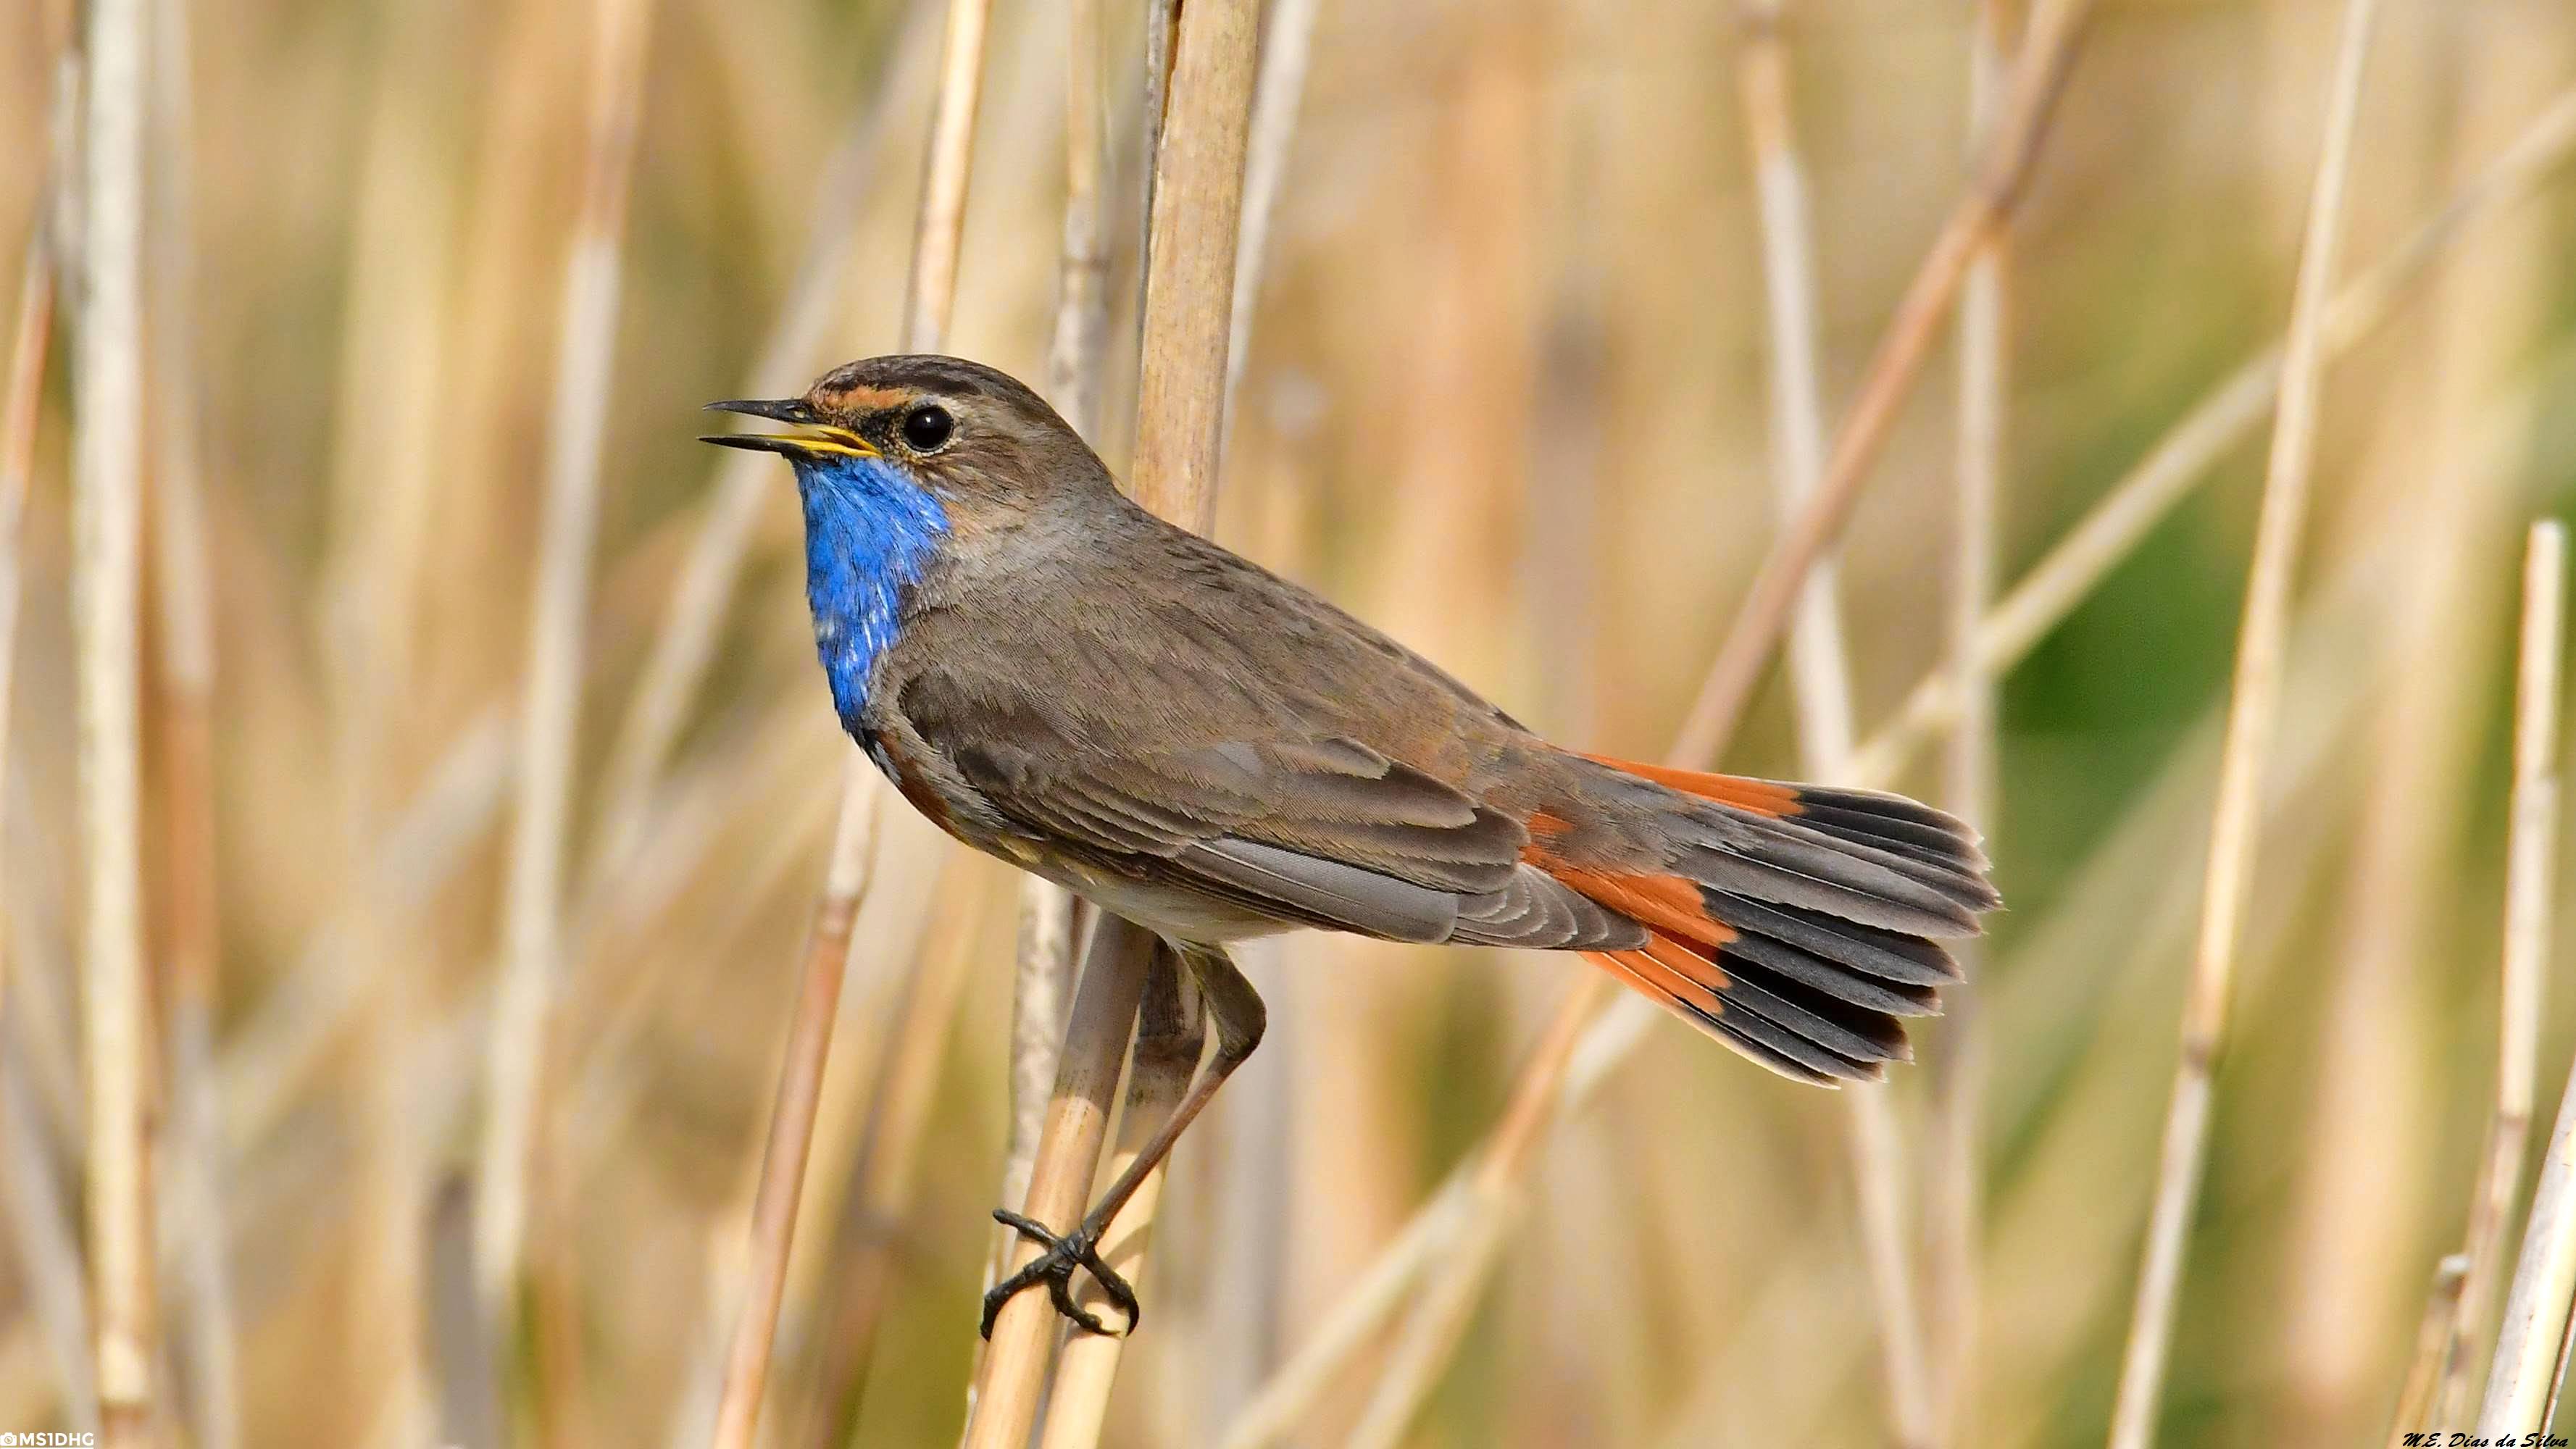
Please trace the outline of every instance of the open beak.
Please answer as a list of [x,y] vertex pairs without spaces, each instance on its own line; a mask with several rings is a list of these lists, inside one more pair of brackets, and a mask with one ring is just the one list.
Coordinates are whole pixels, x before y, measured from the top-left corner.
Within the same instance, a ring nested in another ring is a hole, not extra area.
[[823,421],[804,399],[777,400],[734,400],[713,402],[705,405],[708,410],[731,412],[787,424],[796,430],[789,433],[774,435],[744,433],[701,436],[700,441],[722,446],[777,453],[792,459],[813,459],[827,455],[879,457],[878,451],[855,433]]

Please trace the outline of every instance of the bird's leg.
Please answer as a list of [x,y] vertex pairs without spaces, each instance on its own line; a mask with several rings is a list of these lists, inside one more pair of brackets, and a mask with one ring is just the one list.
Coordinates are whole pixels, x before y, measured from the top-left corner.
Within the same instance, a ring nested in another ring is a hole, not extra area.
[[1001,1306],[1021,1290],[1045,1281],[1058,1312],[1092,1333],[1108,1331],[1098,1317],[1077,1305],[1070,1294],[1071,1273],[1079,1266],[1091,1273],[1134,1331],[1141,1312],[1131,1287],[1099,1257],[1098,1249],[1110,1226],[1145,1180],[1166,1159],[1179,1138],[1227,1078],[1256,1048],[1266,1027],[1266,1007],[1221,947],[1159,946],[1139,1015],[1138,1044],[1140,1056],[1151,1040],[1187,1042],[1183,1049],[1195,1057],[1200,1033],[1182,997],[1173,952],[1188,971],[1217,1049],[1168,1118],[1070,1233],[1059,1236],[1037,1221],[1006,1209],[993,1215],[1045,1250],[985,1294],[982,1331],[988,1339]]

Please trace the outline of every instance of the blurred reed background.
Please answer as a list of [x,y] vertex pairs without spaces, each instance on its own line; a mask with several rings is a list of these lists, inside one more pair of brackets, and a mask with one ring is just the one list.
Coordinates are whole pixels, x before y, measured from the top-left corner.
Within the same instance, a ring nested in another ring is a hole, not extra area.
[[[1149,4],[993,4],[950,318],[922,316],[920,196],[950,4],[589,3],[34,0],[0,10],[0,256],[28,258],[0,427],[0,766],[0,1431],[111,1428],[192,1446],[706,1443],[743,1283],[755,1181],[846,757],[813,662],[786,470],[695,445],[704,400],[795,391],[824,366],[917,339],[1044,378],[1066,243],[1068,35],[1099,27],[1100,445],[1122,471],[1133,433]],[[2576,1041],[2576,978],[2556,969],[2498,1046],[2519,582],[2526,523],[2567,508],[2576,471],[2576,14],[2551,0],[2384,0],[2343,141],[2350,183],[2286,389],[2317,399],[2305,534],[2288,531],[2278,720],[2245,798],[2261,825],[2163,1376],[2136,1380],[2133,1322],[2193,949],[2260,497],[2287,472],[2271,409],[2352,7],[2340,0],[2107,0],[2096,9],[2020,205],[1931,351],[1785,667],[1765,673],[1724,763],[1768,776],[1832,766],[1978,814],[2007,893],[1968,1000],[1871,1110],[1770,1078],[1668,1020],[1582,1037],[1562,1120],[1541,1102],[1523,1176],[1481,1149],[1582,966],[1303,936],[1253,954],[1273,1034],[1178,1153],[1107,1444],[2094,1444],[2119,1423],[2173,1445],[2378,1443],[2419,1360],[2426,1427],[2468,1427],[2484,1375],[2418,1355],[2437,1262],[2483,1232],[2468,1340],[2492,1341],[2532,1171],[2474,1226],[2495,1099],[2536,1033],[2537,1139]],[[1249,262],[1216,536],[1359,611],[1569,744],[1659,758],[1953,204],[2026,16],[2009,3],[1269,0],[1256,108]],[[775,1445],[951,1443],[963,1421],[1006,1138],[1018,879],[888,803],[873,835],[759,1434]],[[2007,605],[1980,638],[1998,690],[1925,695],[1963,627],[1962,566]]]

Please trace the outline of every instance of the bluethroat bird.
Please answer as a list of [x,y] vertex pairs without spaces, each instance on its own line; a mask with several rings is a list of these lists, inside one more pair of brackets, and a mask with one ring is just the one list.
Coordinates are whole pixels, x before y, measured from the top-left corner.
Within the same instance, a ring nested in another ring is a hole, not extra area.
[[959,840],[1056,882],[1160,936],[1196,983],[1217,1045],[1169,1121],[1070,1234],[1000,1213],[1046,1252],[987,1296],[984,1329],[1011,1294],[1045,1281],[1060,1311],[1098,1331],[1068,1293],[1077,1266],[1095,1276],[1134,1326],[1135,1299],[1095,1251],[1107,1224],[1263,1033],[1264,1005],[1227,956],[1229,942],[1304,926],[1392,940],[1572,951],[1754,1062],[1806,1083],[1870,1080],[1909,1054],[1902,1019],[1931,1014],[1959,971],[1939,941],[1976,934],[1978,914],[2000,904],[1973,831],[1905,797],[1672,769],[1571,752],[1541,739],[1437,667],[1313,593],[1150,513],[1121,494],[1101,460],[1034,391],[993,368],[939,355],[868,358],[828,372],[802,398],[710,404],[792,429],[705,440],[785,456],[800,488],[814,638],[840,722],[909,802]]

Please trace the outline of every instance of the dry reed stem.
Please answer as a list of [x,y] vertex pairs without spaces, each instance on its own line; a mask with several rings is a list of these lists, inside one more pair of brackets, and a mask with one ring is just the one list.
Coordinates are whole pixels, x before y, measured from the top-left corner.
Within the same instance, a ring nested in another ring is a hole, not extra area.
[[[1738,70],[1754,163],[1768,308],[1772,454],[1775,498],[1783,517],[1794,516],[1817,489],[1824,465],[1825,437],[1813,244],[1805,184],[1788,97],[1788,61],[1778,0],[1748,7]],[[1933,1426],[1929,1359],[1917,1297],[1903,1192],[1909,1170],[1884,1090],[1857,1085],[1844,1093],[1863,1244],[1875,1301],[1892,1441],[1912,1447],[1927,1442]],[[1851,684],[1835,563],[1822,551],[1808,570],[1789,626],[1790,673],[1805,767],[1822,781],[1839,782],[1848,772],[1855,732]]]
[[2280,398],[2241,627],[2205,877],[2201,926],[2183,1013],[2181,1043],[2134,1311],[2109,1438],[2114,1449],[2143,1449],[2152,1439],[2175,1315],[2189,1223],[2206,1157],[2214,1072],[2223,1041],[2229,994],[2257,852],[2262,772],[2274,737],[2295,570],[2304,530],[2326,351],[2324,333],[2340,246],[2356,122],[2377,0],[2349,0],[2344,12],[2321,160],[2318,165],[2285,344]]
[[1996,122],[1967,191],[1957,201],[1902,299],[1860,382],[1815,491],[1799,514],[1779,534],[1740,606],[1686,719],[1676,753],[1695,760],[1718,757],[1798,599],[1804,579],[1846,523],[1968,271],[1987,238],[2018,205],[2069,69],[2091,0],[2047,0],[2031,22]]
[[[2276,344],[2248,360],[2193,407],[1977,624],[1973,658],[1984,675],[2004,673],[2071,611],[2204,476],[2208,468],[2270,410],[2280,384],[2281,350]],[[2327,357],[2339,355],[2372,331],[2435,263],[2460,242],[2473,222],[2528,195],[2576,149],[2576,91],[2568,91],[2543,110],[2515,140],[2382,260],[2339,290],[2327,315],[2323,344]],[[1924,741],[1956,724],[1961,699],[1956,672],[1946,669],[1925,676],[1860,751],[1858,771],[1867,778],[1896,779]]]
[[1056,310],[1046,361],[1047,398],[1086,440],[1097,439],[1101,411],[1100,375],[1107,311],[1108,249],[1103,227],[1106,119],[1102,0],[1069,0],[1066,93],[1066,195]]
[[[7,1023],[8,940],[0,933],[0,1178],[32,1316],[54,1362],[64,1417],[75,1431],[97,1433],[99,1421],[87,1296],[80,1272],[81,1252],[64,1192]],[[24,587],[20,555],[23,508],[31,484],[45,364],[51,348],[57,284],[54,250],[49,235],[58,187],[46,186],[26,245],[4,388],[0,393],[0,786],[7,783],[18,612]],[[8,878],[6,831],[0,831],[0,881]]]
[[[89,1333],[84,1293],[74,1268],[80,1254],[53,1186],[54,1174],[7,1035],[8,941],[0,933],[0,1175],[8,1181],[10,1215],[36,1318],[56,1359],[65,1399],[81,1428],[96,1430],[95,1399],[89,1380]],[[55,280],[47,230],[50,206],[40,205],[25,251],[5,383],[0,395],[0,787],[8,783],[11,698],[23,577],[20,560],[23,508],[29,490],[45,360],[51,343]],[[0,830],[0,880],[8,877],[6,832]]]
[[1324,1315],[1314,1323],[1308,1337],[1239,1410],[1218,1441],[1219,1449],[1259,1449],[1282,1441],[1328,1385],[1333,1373],[1371,1339],[1381,1323],[1401,1306],[1413,1282],[1439,1254],[1455,1252],[1475,1214],[1474,1165],[1462,1163]]
[[74,1205],[55,1162],[14,1034],[0,1033],[0,1193],[25,1281],[26,1311],[54,1363],[56,1397],[69,1428],[95,1435],[100,1426],[93,1361],[93,1343]]
[[[1009,1121],[1000,1202],[1018,1201],[1025,1196],[1046,1118],[1047,1103],[1054,1084],[1070,993],[1076,940],[1075,897],[1062,886],[1030,874],[1021,881],[1016,938],[1009,1061]],[[984,1286],[988,1289],[1000,1278],[1017,1234],[998,1225],[986,1263]]]
[[2387,1449],[2406,1449],[2406,1435],[2419,1431],[2442,1383],[2445,1359],[2449,1352],[2468,1266],[2465,1255],[2453,1253],[2438,1261],[2417,1332],[2415,1345],[2386,1441]]
[[538,1174],[546,1050],[562,947],[562,874],[567,845],[587,606],[618,307],[619,274],[651,17],[651,0],[597,0],[592,19],[587,133],[579,207],[563,275],[537,579],[532,603],[512,837],[504,900],[505,940],[487,1064],[486,1121],[476,1179],[474,1260],[478,1289],[496,1344],[507,1343],[524,1261],[532,1181]]
[[[2239,368],[2166,432],[2140,463],[1986,614],[1977,628],[1977,668],[1997,678],[2008,672],[2112,570],[2270,403],[2279,378],[2278,352],[2268,352]],[[1488,1159],[1481,1151],[1456,1168],[1244,1406],[1220,1441],[1224,1449],[1258,1449],[1282,1438],[1399,1303],[1415,1279],[1469,1230],[1468,1183]],[[2576,148],[2576,91],[2549,105],[2518,137],[2382,263],[2341,291],[2330,321],[2328,345],[2344,347],[2366,334],[2485,213],[2526,196]],[[1851,773],[1855,784],[1891,788],[1921,740],[1955,722],[1957,678],[1947,665],[1919,682],[1896,717],[1860,748]],[[1591,1084],[1619,1063],[1653,1017],[1648,1009],[1610,1011],[1592,1025],[1575,1060],[1595,1063],[1592,1076],[1571,1075],[1546,1089],[1557,1092],[1561,1111],[1587,1098]],[[1589,977],[1569,991],[1558,1021],[1586,1021],[1610,994],[1605,984]],[[1536,1085],[1552,1068],[1537,1054],[1520,1070],[1519,1087]]]
[[[735,1320],[713,1443],[724,1446],[750,1446],[762,1400],[838,993],[837,983],[827,999],[818,991],[804,992],[789,1026],[791,1041],[807,1040],[815,1057],[809,1074],[791,1058],[778,1089],[746,1255],[748,1290]],[[990,0],[950,0],[903,317],[903,346],[910,352],[937,352],[943,343],[953,308],[963,216],[971,172]],[[826,881],[809,931],[808,962],[826,958],[844,970],[858,903],[866,887],[867,819],[880,792],[880,776],[854,742],[844,748],[844,782]],[[793,1124],[792,1145],[780,1129]]]
[[[597,844],[585,873],[585,896],[594,894],[630,860],[647,826],[656,787],[716,650],[721,624],[763,507],[776,490],[775,463],[756,453],[720,449],[710,501],[679,569],[664,616],[608,756]],[[833,323],[843,270],[864,205],[878,191],[878,141],[901,88],[896,79],[931,67],[921,52],[933,33],[927,0],[914,0],[901,35],[884,48],[885,68],[814,184],[815,206],[803,254],[749,375],[748,396],[784,396],[802,390]]]
[[[1177,960],[1166,950],[1159,952],[1140,1005],[1116,1144],[1100,1166],[1100,1176],[1113,1181],[1131,1164],[1183,1098],[1201,1054],[1205,1027],[1182,990]],[[1070,1332],[1060,1352],[1049,1393],[1039,1449],[1086,1449],[1100,1442],[1115,1378],[1122,1360],[1125,1335]],[[1157,1172],[1144,1181],[1102,1246],[1102,1256],[1140,1295],[1146,1288],[1153,1223],[1167,1175]],[[1096,1282],[1085,1278],[1076,1295],[1078,1304],[1107,1321],[1114,1307]]]
[[85,257],[76,375],[75,620],[78,657],[79,783],[84,889],[82,1022],[87,1079],[88,1234],[103,1438],[110,1447],[152,1443],[156,1413],[156,1270],[150,1176],[156,1130],[150,1096],[151,1008],[143,961],[139,781],[140,560],[142,492],[143,345],[141,307],[145,22],[140,0],[101,0],[89,10],[82,234]]
[[2478,1344],[2501,1270],[2500,1246],[2520,1184],[2533,1106],[2537,1038],[2552,918],[2558,808],[2556,765],[2560,708],[2558,670],[2564,628],[2563,529],[2542,523],[2530,531],[2525,564],[2522,636],[2520,640],[2503,950],[2500,971],[2496,1099],[2488,1133],[2483,1174],[2473,1199],[2463,1249],[2465,1276],[2452,1302],[2437,1422],[2456,1423],[2467,1413]]
[[[809,1393],[826,1441],[846,1438],[861,1420],[869,1366],[900,1264],[902,1233],[917,1183],[921,1146],[973,948],[982,902],[971,890],[980,878],[951,868],[951,907],[940,914],[942,930],[921,942],[891,1010],[837,1222],[823,1263],[830,1275],[807,1335],[821,1351]],[[954,868],[961,856],[947,851],[943,861]]]
[[[826,891],[809,931],[773,1115],[769,1127],[749,1231],[754,1250],[728,1353],[723,1392],[710,1442],[720,1449],[751,1449],[785,1283],[788,1244],[801,1192],[846,967],[852,926],[874,834],[875,809],[863,807],[844,816],[840,829],[859,836],[846,846],[836,838],[834,859],[854,861],[858,878]],[[782,1251],[758,1251],[775,1243]]]
[[[2553,520],[2533,524],[2526,553],[2503,989],[2504,1045],[2486,1177],[2472,1213],[2468,1282],[2482,1273],[2475,1256],[2492,1251],[2516,1185],[2531,1096],[2531,1060],[2551,924],[2550,880],[2555,853],[2556,801],[2555,757],[2560,688],[2558,673],[2564,626],[2565,529]],[[2547,1428],[2546,1406],[2555,1396],[2571,1296],[2576,1293],[2576,1212],[2571,1211],[2569,1172],[2576,1163],[2576,1078],[2571,1078],[2544,1163],[2497,1342],[2477,1427],[2485,1435]],[[2463,1324],[2475,1323],[2465,1284],[2447,1336],[2454,1356],[2462,1351]]]
[[163,878],[170,1061],[170,1188],[163,1205],[163,1227],[181,1274],[177,1308],[188,1367],[187,1424],[197,1449],[232,1449],[240,1440],[237,1357],[222,1176],[221,1109],[214,1082],[214,1027],[220,942],[216,886],[212,712],[215,604],[205,526],[196,361],[196,280],[191,143],[193,116],[186,5],[179,0],[153,0],[149,124],[156,179],[148,240],[152,255],[151,432],[159,451],[154,476],[154,574],[161,709],[155,736],[165,801]]
[[1517,1198],[1474,1216],[1465,1240],[1449,1246],[1452,1267],[1424,1286],[1386,1353],[1386,1369],[1344,1444],[1344,1449],[1397,1449],[1463,1339],[1482,1294],[1486,1273],[1517,1222]]
[[[1115,1102],[1127,1039],[1143,994],[1143,974],[1110,967],[1121,955],[1153,952],[1153,937],[1122,918],[1101,916],[1071,1006],[1064,1050],[1023,1212],[1042,1223],[1072,1223],[1082,1215]],[[1004,1307],[984,1352],[963,1442],[967,1449],[1023,1449],[1035,1425],[1056,1326],[1053,1307],[1043,1295],[1023,1294]],[[1115,1037],[1116,1051],[1099,1050],[1099,1042]],[[1014,1270],[1024,1254],[1014,1253]]]
[[[1212,519],[1222,437],[1228,343],[1258,30],[1258,7],[1249,0],[1202,0],[1182,10],[1175,39],[1169,100],[1156,153],[1148,240],[1133,487],[1140,503],[1202,533]],[[1078,987],[1055,1094],[1024,1212],[1044,1224],[1069,1226],[1080,1214],[1098,1163],[1108,1092],[1114,1088],[1152,952],[1152,937],[1140,930],[1110,930],[1103,920]],[[1019,1449],[1036,1421],[1057,1314],[1042,1294],[1021,1293],[1003,1307],[985,1356],[965,1442],[972,1449]],[[1109,1238],[1142,1233],[1150,1218],[1150,1200],[1139,1195],[1110,1226]],[[1014,1252],[1012,1269],[1034,1256],[1033,1245]],[[1128,1007],[1113,1019],[1107,1007],[1123,1001]]]
[[[1977,663],[1976,632],[1993,600],[2007,395],[2007,274],[2009,222],[1997,225],[1970,266],[1958,304],[1958,384],[1954,471],[1954,527],[1946,658],[1962,708],[1948,739],[1942,797],[1949,812],[1990,834],[1994,827],[1996,763],[1995,679]],[[1931,1150],[1925,1199],[1929,1256],[1927,1322],[1938,1325],[1933,1443],[1964,1443],[1982,1297],[1983,1133],[1990,1041],[1981,992],[1973,986],[1948,1003],[1929,1074],[1932,1097]],[[1980,0],[1970,25],[1970,136],[1979,143],[1993,124],[2006,63],[2010,0]],[[1961,942],[1956,949],[1963,971],[1973,980],[1983,973],[1982,942]]]
[[[1354,1435],[1354,1441],[1391,1444],[1399,1440],[1435,1386],[1462,1334],[1488,1272],[1519,1210],[1519,1184],[1556,1108],[1553,1094],[1571,1071],[1589,1013],[1560,1010],[1548,1024],[1481,1154],[1452,1183],[1459,1199],[1456,1223],[1464,1232],[1421,1261],[1421,1270],[1434,1275],[1414,1299]],[[1235,1443],[1258,1408],[1267,1420],[1267,1388],[1228,1431],[1226,1443]],[[1391,1294],[1383,1300],[1384,1311],[1392,1311],[1397,1299]],[[1282,1433],[1294,1419],[1277,1419]]]
[[[31,484],[45,364],[52,342],[56,281],[53,251],[45,236],[46,221],[41,211],[27,244],[15,309],[8,368],[0,397],[0,780],[7,777],[18,613],[22,596],[21,533],[24,505]],[[0,975],[0,992],[5,992],[5,975]]]
[[1262,37],[1244,169],[1241,233],[1235,267],[1227,358],[1225,429],[1230,436],[1264,279],[1273,214],[1292,152],[1320,0],[1273,0]]
[[[1072,0],[1067,6],[1066,160],[1067,183],[1056,311],[1046,361],[1046,395],[1062,416],[1089,442],[1098,443],[1102,357],[1106,337],[1108,256],[1102,227],[1105,130],[1104,46],[1101,0]],[[1074,897],[1060,885],[1031,874],[1022,881],[1015,958],[1009,1075],[1010,1118],[1000,1202],[1019,1202],[1026,1193],[1057,1069],[1076,948]],[[985,1288],[999,1280],[1017,1234],[997,1224],[986,1263]]]

